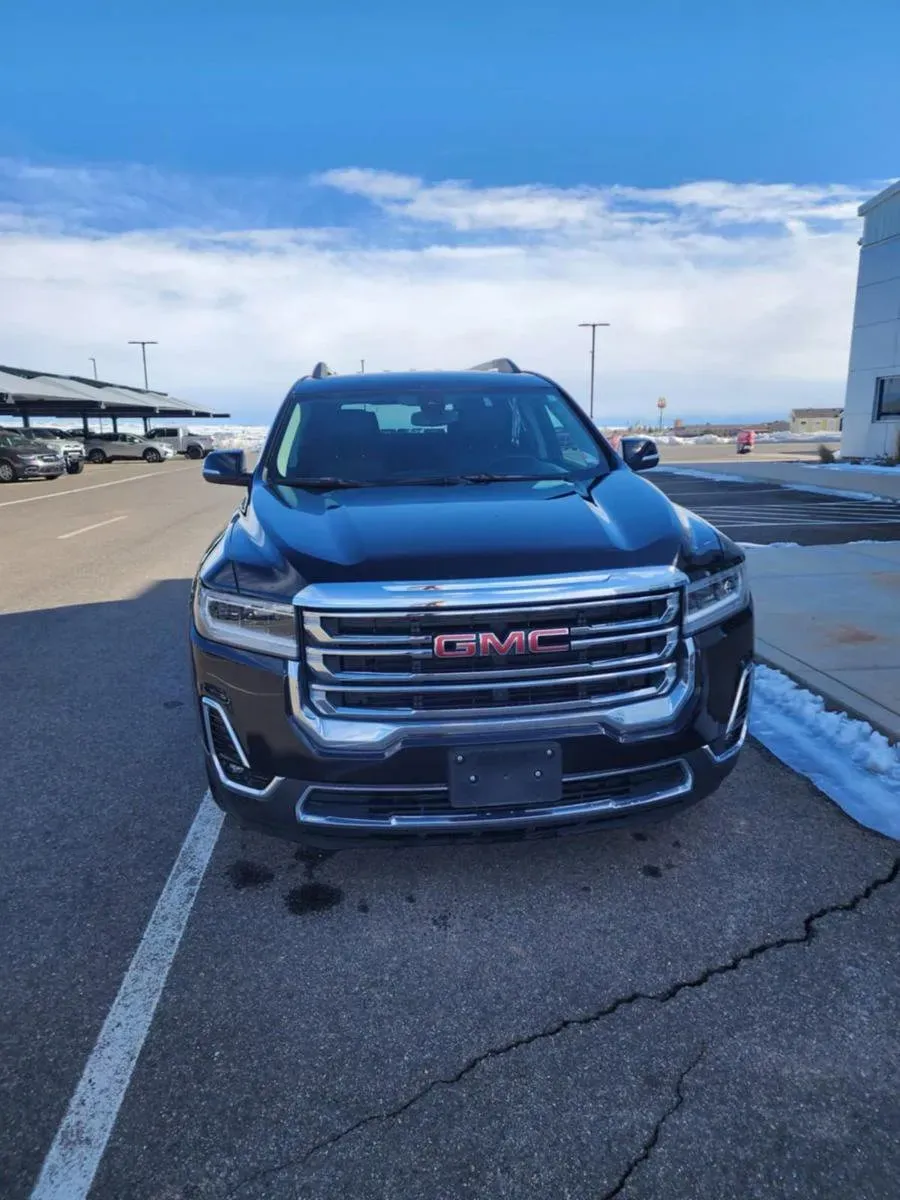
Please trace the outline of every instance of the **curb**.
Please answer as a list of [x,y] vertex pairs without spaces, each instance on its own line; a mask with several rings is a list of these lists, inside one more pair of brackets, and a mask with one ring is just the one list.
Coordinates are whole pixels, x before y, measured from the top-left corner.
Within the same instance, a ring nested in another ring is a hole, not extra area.
[[900,744],[900,715],[786,652],[757,638],[755,650],[756,660],[787,675],[801,686],[821,697],[829,711],[844,713],[869,724],[892,744]]

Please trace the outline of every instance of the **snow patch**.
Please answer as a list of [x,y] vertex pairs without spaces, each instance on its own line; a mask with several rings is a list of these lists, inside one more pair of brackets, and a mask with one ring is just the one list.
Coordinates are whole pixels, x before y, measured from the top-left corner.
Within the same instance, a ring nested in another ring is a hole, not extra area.
[[213,425],[207,427],[205,432],[212,436],[217,449],[236,449],[248,451],[259,451],[263,446],[269,431],[267,426],[247,426],[225,425],[217,426]]
[[883,464],[848,463],[838,462],[826,464],[806,463],[799,464],[806,468],[817,471],[892,475],[896,478],[900,478],[900,468]]
[[[756,443],[776,444],[783,443],[813,443],[818,444],[840,442],[841,434],[836,432],[816,433],[793,433],[785,431],[756,433],[755,438]],[[711,434],[704,434],[692,437],[680,436],[673,433],[664,433],[656,434],[652,432],[642,436],[650,437],[659,445],[689,446],[694,445],[734,445],[737,437]],[[615,432],[620,433],[624,431],[616,429]],[[608,427],[611,432],[613,427]]]
[[900,749],[866,723],[843,713],[827,711],[821,697],[801,687],[782,672],[758,663],[754,673],[754,687],[749,726],[751,734],[789,767],[808,778],[857,822],[888,836],[900,840]]
[[891,502],[891,497],[869,492],[862,492],[807,485],[784,483],[780,485],[790,490],[848,499],[882,502]]

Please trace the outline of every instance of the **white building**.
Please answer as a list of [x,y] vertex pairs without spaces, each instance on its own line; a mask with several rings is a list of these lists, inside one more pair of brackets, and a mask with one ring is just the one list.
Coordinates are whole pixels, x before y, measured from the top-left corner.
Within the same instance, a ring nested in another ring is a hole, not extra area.
[[884,190],[861,207],[858,214],[864,218],[843,425],[842,456],[846,458],[865,458],[898,453],[900,433],[900,181]]
[[841,430],[842,409],[838,408],[804,408],[790,410],[790,431],[796,433],[825,432],[836,432]]

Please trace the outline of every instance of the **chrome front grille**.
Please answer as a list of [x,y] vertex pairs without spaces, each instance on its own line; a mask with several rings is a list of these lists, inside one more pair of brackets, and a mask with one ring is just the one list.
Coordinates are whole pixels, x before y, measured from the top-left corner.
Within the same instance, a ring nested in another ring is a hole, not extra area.
[[[679,660],[680,590],[670,589],[635,595],[592,596],[569,603],[452,608],[327,610],[303,609],[302,620],[308,696],[314,709],[324,715],[398,719],[460,718],[612,706],[666,694],[676,681]],[[568,639],[551,640],[551,648],[539,653],[499,653],[495,650],[443,658],[435,655],[435,638],[443,634],[457,650],[461,639],[491,635],[492,646],[503,645],[517,633],[568,629]]]

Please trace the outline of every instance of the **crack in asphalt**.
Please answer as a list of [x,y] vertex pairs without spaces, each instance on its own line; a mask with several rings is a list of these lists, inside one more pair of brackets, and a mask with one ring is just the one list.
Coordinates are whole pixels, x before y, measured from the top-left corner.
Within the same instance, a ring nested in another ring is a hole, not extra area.
[[649,1158],[658,1141],[664,1127],[669,1120],[681,1107],[685,1100],[684,1087],[687,1078],[699,1064],[706,1051],[706,1047],[702,1045],[699,1051],[688,1065],[681,1071],[676,1080],[674,1100],[662,1114],[639,1152],[629,1163],[614,1186],[600,1197],[600,1200],[612,1200],[620,1194],[637,1168]]
[[539,1031],[517,1037],[498,1047],[492,1047],[471,1058],[454,1075],[432,1080],[405,1100],[388,1110],[367,1115],[341,1130],[319,1140],[301,1155],[255,1171],[241,1180],[226,1194],[229,1200],[246,1186],[286,1171],[304,1167],[312,1157],[371,1125],[394,1121],[439,1087],[454,1087],[481,1065],[538,1042],[553,1038],[570,1029],[591,1025],[641,1001],[665,1004],[687,991],[701,988],[714,979],[734,972],[742,966],[772,951],[812,943],[817,933],[816,925],[828,916],[853,912],[879,890],[895,882],[900,874],[900,858],[896,858],[889,872],[877,878],[850,899],[825,906],[804,918],[802,933],[761,942],[724,962],[708,968],[692,978],[680,980],[657,992],[633,992],[617,998],[593,1012],[559,1020]]

